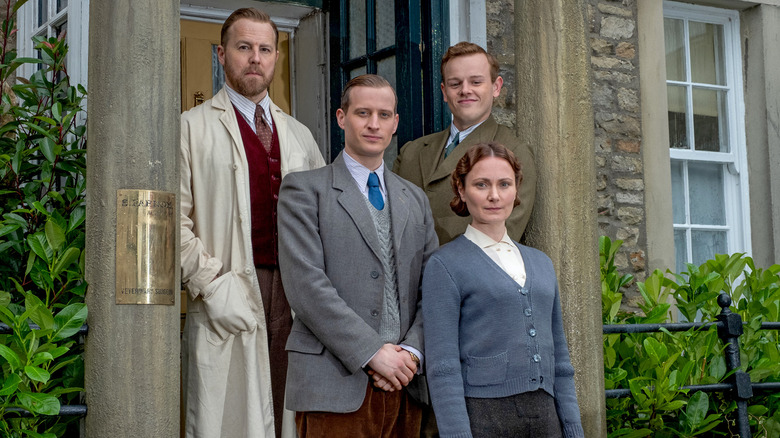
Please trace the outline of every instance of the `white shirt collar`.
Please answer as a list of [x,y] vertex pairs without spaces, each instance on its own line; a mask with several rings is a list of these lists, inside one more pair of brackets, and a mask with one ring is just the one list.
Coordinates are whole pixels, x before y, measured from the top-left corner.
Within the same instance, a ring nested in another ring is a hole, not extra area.
[[385,200],[386,200],[386,190],[384,176],[384,162],[375,170],[372,171],[360,163],[345,151],[342,153],[347,168],[363,194],[368,196],[368,189],[367,184],[369,175],[373,172],[377,174],[380,186],[380,190]]
[[484,121],[476,124],[462,131],[458,131],[451,121],[450,128],[450,134],[446,143],[448,145],[453,141],[456,135],[459,135],[459,143],[464,141],[466,137],[484,122]]
[[[257,105],[249,99],[225,84],[224,86],[231,102],[238,110],[252,130],[256,130],[254,119]],[[264,111],[263,117],[273,133],[274,126],[270,111],[270,106],[271,100],[267,92],[266,95],[259,103]]]
[[481,248],[487,248],[495,245],[504,244],[514,246],[506,231],[500,241],[497,242],[487,235],[469,224],[464,234],[464,236]]

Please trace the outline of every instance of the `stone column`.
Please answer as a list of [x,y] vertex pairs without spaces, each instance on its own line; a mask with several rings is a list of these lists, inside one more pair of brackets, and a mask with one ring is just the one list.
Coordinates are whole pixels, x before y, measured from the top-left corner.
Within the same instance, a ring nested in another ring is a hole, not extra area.
[[535,152],[539,176],[534,212],[525,235],[529,244],[542,250],[550,256],[557,270],[565,324],[575,375],[579,403],[586,437],[606,436],[601,313],[596,204],[593,112],[590,91],[590,67],[585,25],[585,2],[581,0],[525,0],[515,2],[517,90],[517,130]]
[[780,6],[763,4],[744,11],[741,16],[742,50],[744,68],[747,157],[749,170],[750,204],[752,239],[752,256],[757,266],[768,266],[780,260],[780,179],[776,177],[780,168],[780,77],[777,73],[780,68],[780,57],[777,52],[777,44],[780,39]]
[[[86,400],[89,412],[86,418],[86,436],[96,438],[179,437],[180,327],[179,293],[175,305],[115,305],[117,189],[161,190],[175,193],[178,206],[180,124],[179,2],[175,0],[113,0],[90,2],[87,185],[87,215],[86,274],[89,285],[86,300],[89,310],[89,333],[86,339],[85,368]],[[176,285],[180,282],[179,255],[179,234],[174,234]],[[178,207],[175,214],[178,223]]]

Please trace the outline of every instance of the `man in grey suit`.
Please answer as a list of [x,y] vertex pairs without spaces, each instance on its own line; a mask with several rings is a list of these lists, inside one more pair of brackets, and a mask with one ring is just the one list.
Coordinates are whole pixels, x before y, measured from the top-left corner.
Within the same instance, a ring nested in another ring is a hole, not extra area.
[[419,379],[414,377],[421,368],[423,347],[420,284],[425,262],[438,245],[428,201],[421,189],[395,175],[384,165],[383,155],[398,125],[396,93],[386,80],[376,75],[362,75],[349,81],[344,89],[340,108],[336,113],[339,125],[345,132],[345,149],[331,165],[316,170],[288,174],[283,181],[279,197],[279,259],[284,288],[295,317],[287,348],[289,358],[286,407],[295,412],[299,437],[366,436],[418,436],[422,409],[409,393]]

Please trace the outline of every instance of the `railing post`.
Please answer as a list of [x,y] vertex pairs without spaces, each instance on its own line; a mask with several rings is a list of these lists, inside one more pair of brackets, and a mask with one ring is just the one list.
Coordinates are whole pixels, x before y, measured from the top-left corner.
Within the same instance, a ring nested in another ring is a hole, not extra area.
[[730,379],[733,386],[731,394],[737,405],[737,426],[741,438],[751,438],[747,408],[747,400],[753,396],[750,375],[739,369],[741,365],[740,356],[739,338],[743,333],[743,326],[741,316],[730,311],[731,299],[727,293],[721,293],[718,298],[718,303],[722,310],[716,318],[724,324],[718,330],[719,336],[725,345],[725,358],[728,371],[737,370]]

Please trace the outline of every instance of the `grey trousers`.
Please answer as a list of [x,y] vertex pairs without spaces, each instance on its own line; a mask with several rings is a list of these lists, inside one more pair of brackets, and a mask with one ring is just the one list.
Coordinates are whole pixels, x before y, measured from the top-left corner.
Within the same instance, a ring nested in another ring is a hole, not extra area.
[[533,392],[523,393],[507,397],[487,399],[481,398],[466,398],[466,406],[472,432],[474,438],[489,438],[504,437],[553,438],[563,436],[553,397],[543,390],[538,390]]

